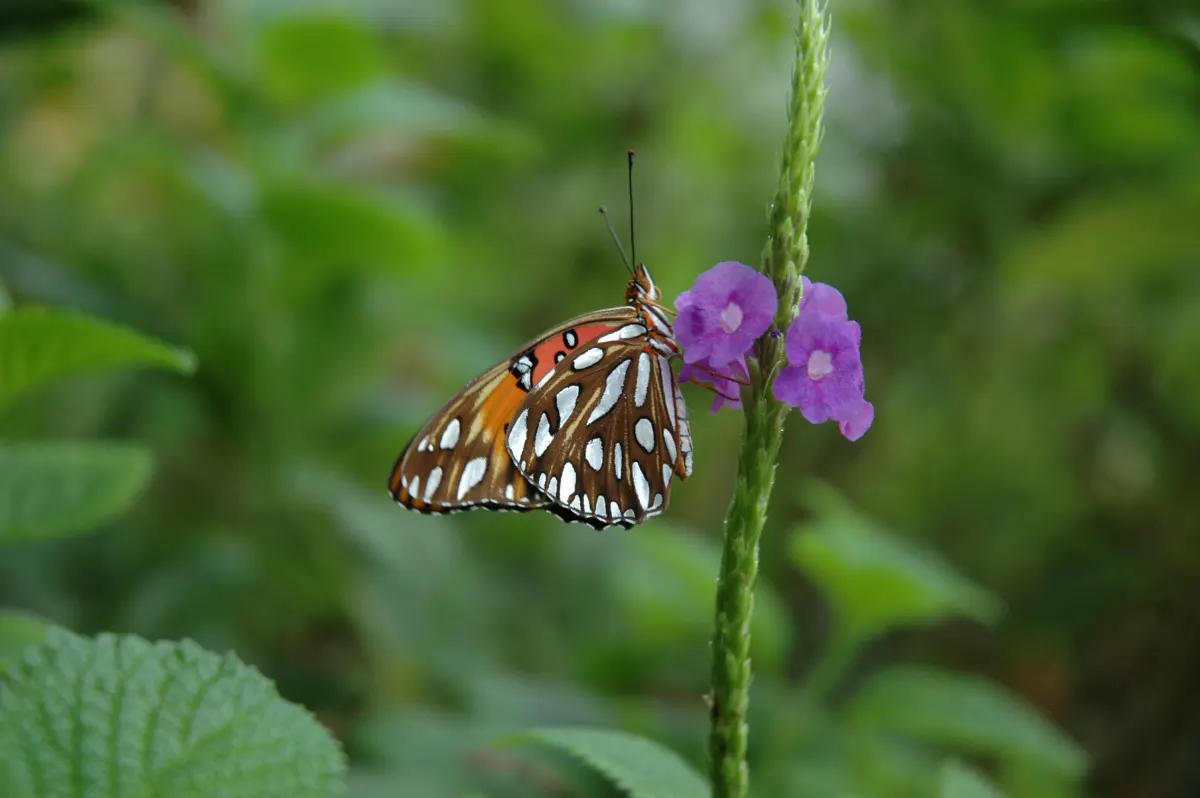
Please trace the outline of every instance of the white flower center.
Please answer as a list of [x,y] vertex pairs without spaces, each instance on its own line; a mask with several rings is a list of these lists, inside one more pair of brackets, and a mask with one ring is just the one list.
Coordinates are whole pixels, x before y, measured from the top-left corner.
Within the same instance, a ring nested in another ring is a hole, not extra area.
[[737,330],[740,326],[743,320],[744,315],[742,310],[739,305],[731,301],[719,315],[720,322],[721,326],[725,333],[730,334]]
[[818,380],[832,373],[833,369],[832,357],[830,353],[823,350],[814,350],[810,355],[807,365],[807,372],[810,378],[814,380]]

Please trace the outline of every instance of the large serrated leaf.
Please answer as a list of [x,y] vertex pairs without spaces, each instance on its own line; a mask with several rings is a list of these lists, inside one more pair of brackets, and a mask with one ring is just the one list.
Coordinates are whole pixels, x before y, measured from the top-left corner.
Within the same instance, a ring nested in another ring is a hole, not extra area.
[[220,656],[191,643],[151,643],[135,637],[102,636],[93,640],[56,628],[50,631],[44,644],[27,650],[20,664],[10,672],[0,696],[0,794],[8,798],[320,798],[340,794],[344,761],[339,746],[305,709],[282,700],[269,680],[230,655]]
[[846,715],[861,727],[901,734],[976,753],[1037,765],[1063,778],[1074,779],[1083,775],[1088,763],[1086,754],[1080,746],[1053,726],[1025,701],[989,680],[934,668],[914,666],[896,666],[876,673],[866,682],[846,707]]
[[938,798],[1006,798],[1005,794],[998,789],[987,777],[973,768],[957,760],[949,760],[940,770]]
[[152,469],[152,457],[148,450],[135,445],[92,442],[39,442],[0,446],[0,544],[59,537],[87,530],[119,514],[129,507],[147,483]]
[[512,739],[516,741],[531,741],[559,749],[581,760],[605,776],[632,798],[703,798],[711,793],[703,779],[675,753],[647,739],[615,730],[558,727],[533,729]]
[[27,647],[44,642],[49,625],[44,619],[29,613],[10,610],[0,610],[0,677],[19,659]]
[[72,312],[32,308],[23,308],[0,316],[0,410],[22,394],[50,380],[71,374],[102,371],[119,367],[137,365],[163,368],[189,373],[194,367],[194,360],[191,354],[147,337],[127,328]]

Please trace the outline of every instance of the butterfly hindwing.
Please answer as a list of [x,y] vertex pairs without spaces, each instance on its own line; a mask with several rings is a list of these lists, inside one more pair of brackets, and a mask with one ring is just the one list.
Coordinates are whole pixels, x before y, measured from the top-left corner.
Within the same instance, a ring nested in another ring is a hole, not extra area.
[[446,512],[477,507],[520,510],[535,509],[549,503],[517,473],[504,447],[504,427],[525,397],[507,359],[481,375],[439,410],[414,437],[394,467],[389,486],[394,499],[407,507],[424,512]]
[[506,450],[505,431],[533,387],[553,373],[557,364],[588,341],[621,326],[634,311],[623,306],[580,316],[543,334],[479,376],[452,398],[416,433],[395,464],[388,485],[393,498],[405,507],[427,513],[440,513],[479,508],[525,511],[548,506],[553,502],[531,486],[519,472]]
[[646,327],[631,322],[582,346],[528,394],[507,433],[508,451],[520,473],[554,504],[547,508],[568,519],[582,521],[598,528],[614,525],[631,527],[663,512],[667,507],[672,476],[688,477],[691,469],[691,441],[681,397],[667,358],[647,345]]

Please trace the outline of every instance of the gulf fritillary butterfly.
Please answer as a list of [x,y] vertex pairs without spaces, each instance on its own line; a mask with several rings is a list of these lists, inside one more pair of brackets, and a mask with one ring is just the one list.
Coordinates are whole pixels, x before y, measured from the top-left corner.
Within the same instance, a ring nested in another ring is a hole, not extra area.
[[644,263],[637,265],[627,286],[625,305],[581,315],[540,335],[466,385],[419,430],[397,460],[388,482],[392,497],[404,507],[424,513],[449,513],[477,508],[522,511],[544,508],[566,520],[586,523],[598,529],[613,526],[631,527],[663,512],[668,507],[672,476],[688,479],[692,470],[692,444],[686,406],[670,365],[671,358],[682,355],[660,293]]

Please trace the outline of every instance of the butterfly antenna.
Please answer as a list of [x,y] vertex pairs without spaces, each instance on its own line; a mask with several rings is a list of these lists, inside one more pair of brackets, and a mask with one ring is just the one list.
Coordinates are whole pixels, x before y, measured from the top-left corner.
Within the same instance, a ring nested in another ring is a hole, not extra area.
[[631,250],[633,257],[633,262],[635,266],[637,265],[636,250],[636,243],[634,227],[634,209],[633,186],[633,171],[635,156],[634,150],[628,150],[628,186],[629,208],[629,219],[631,246]]
[[617,247],[623,262],[626,267],[632,274],[633,270],[629,260],[609,217],[605,206],[600,206],[599,210],[605,221],[608,230],[613,241]]

